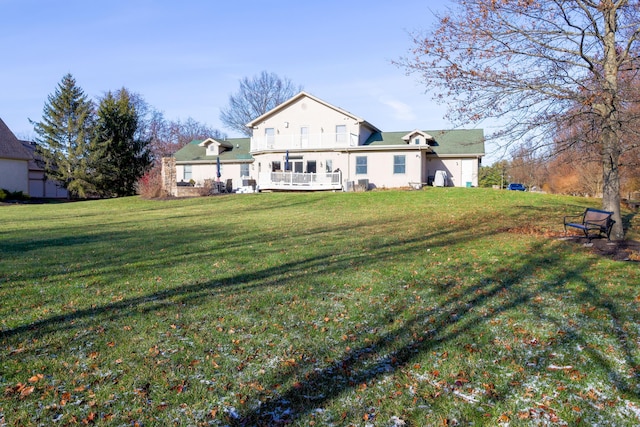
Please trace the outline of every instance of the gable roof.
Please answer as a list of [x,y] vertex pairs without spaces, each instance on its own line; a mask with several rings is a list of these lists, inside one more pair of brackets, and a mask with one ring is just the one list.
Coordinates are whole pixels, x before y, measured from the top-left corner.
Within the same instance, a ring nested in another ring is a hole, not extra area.
[[31,154],[22,144],[4,122],[0,118],[0,158],[20,160],[29,160],[32,158]]
[[212,138],[208,138],[205,140],[201,141],[199,145],[200,145],[206,148],[207,147],[212,144],[216,143],[223,147],[228,148],[233,148],[233,144],[232,144],[227,140],[222,140],[220,141]]
[[360,124],[364,124],[376,132],[380,132],[379,129],[367,121],[347,111],[326,102],[304,91],[302,91],[288,100],[280,104],[259,117],[246,124],[247,127],[252,128],[258,123],[276,114],[290,105],[303,98],[308,98],[313,100],[328,108],[332,109],[352,119]]
[[403,140],[408,142],[413,137],[416,135],[420,135],[428,141],[434,141],[435,139],[434,137],[427,133],[423,131],[419,130],[416,129],[408,133],[404,136],[402,138]]
[[[485,155],[484,138],[484,133],[482,129],[471,129],[469,130],[434,130],[422,131],[422,133],[434,137],[428,142],[432,152],[440,156],[455,155]],[[415,132],[404,132],[380,132],[372,134],[363,145],[366,146],[391,146],[398,145],[407,146],[406,136],[415,134]]]
[[219,155],[207,155],[206,147],[210,143],[202,144],[206,141],[210,141],[210,139],[204,140],[194,140],[183,147],[173,155],[177,162],[200,162],[205,163],[212,162],[216,162],[217,158],[220,158],[221,163],[230,163],[242,161],[252,161],[253,157],[249,154],[250,146],[250,138],[234,138],[220,141],[219,142],[224,146],[231,149],[226,150]]

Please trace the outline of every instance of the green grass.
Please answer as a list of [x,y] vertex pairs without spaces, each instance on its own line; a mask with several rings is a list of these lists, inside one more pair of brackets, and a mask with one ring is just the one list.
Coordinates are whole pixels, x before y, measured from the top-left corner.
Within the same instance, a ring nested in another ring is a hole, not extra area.
[[[265,194],[162,201],[131,198],[52,205],[13,205],[0,208],[0,426],[73,425],[294,426],[553,425],[637,425],[640,421],[640,277],[637,263],[617,262],[596,256],[581,247],[559,239],[563,215],[578,213],[586,206],[598,207],[595,200],[477,189],[428,189],[414,192],[389,191],[361,193]],[[630,235],[637,235],[637,218],[626,212]]]

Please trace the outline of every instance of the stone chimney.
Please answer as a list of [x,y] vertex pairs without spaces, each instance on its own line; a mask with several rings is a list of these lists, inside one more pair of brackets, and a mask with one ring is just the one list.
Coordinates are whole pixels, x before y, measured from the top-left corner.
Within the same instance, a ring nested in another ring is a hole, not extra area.
[[174,157],[163,157],[162,160],[161,176],[162,184],[163,191],[167,194],[171,196],[177,196],[177,187],[176,166],[176,162]]

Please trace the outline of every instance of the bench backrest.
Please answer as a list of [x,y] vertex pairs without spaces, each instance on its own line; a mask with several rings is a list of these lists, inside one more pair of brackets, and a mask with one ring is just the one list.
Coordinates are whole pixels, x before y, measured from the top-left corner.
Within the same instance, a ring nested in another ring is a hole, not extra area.
[[601,225],[606,227],[608,222],[613,214],[613,212],[606,211],[589,208],[587,208],[584,215],[583,223],[596,223],[596,224],[600,223]]

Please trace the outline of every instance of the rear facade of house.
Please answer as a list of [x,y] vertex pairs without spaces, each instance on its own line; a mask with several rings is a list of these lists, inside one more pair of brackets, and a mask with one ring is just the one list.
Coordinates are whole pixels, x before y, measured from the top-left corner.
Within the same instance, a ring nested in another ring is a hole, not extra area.
[[193,181],[197,187],[208,180],[230,181],[234,190],[246,188],[248,183],[255,183],[256,189],[286,191],[348,190],[361,189],[419,187],[432,184],[436,175],[447,177],[444,186],[473,187],[478,186],[478,173],[481,160],[484,155],[484,135],[482,129],[464,130],[418,130],[399,132],[383,132],[367,121],[304,92],[302,92],[246,125],[252,129],[253,137],[215,141],[193,141],[175,154],[177,181]]

